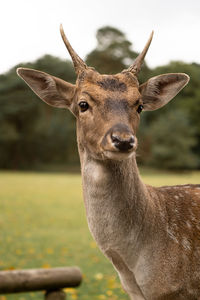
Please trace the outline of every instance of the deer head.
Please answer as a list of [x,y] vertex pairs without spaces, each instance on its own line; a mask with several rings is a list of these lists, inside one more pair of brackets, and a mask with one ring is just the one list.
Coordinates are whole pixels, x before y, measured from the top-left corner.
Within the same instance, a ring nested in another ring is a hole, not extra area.
[[67,39],[61,26],[60,30],[64,42],[72,58],[77,76],[77,80],[75,85],[67,82],[43,72],[25,68],[18,68],[17,73],[43,101],[52,106],[63,108],[68,108],[75,116],[77,120],[77,130],[79,147],[80,151],[86,149],[94,159],[108,159],[119,160],[127,158],[134,154],[137,147],[137,142],[136,133],[140,118],[141,111],[155,110],[167,104],[189,81],[189,76],[182,73],[173,73],[160,75],[152,78],[140,85],[138,81],[137,76],[151,42],[154,33],[152,33],[144,49],[129,68],[116,75],[102,75],[92,68],[87,66],[81,58],[75,52]]

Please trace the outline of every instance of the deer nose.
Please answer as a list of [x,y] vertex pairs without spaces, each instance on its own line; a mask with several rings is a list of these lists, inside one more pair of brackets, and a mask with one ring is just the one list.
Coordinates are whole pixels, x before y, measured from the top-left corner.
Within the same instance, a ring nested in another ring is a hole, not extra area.
[[134,145],[135,141],[134,136],[130,133],[122,134],[116,133],[112,133],[111,135],[111,139],[115,147],[116,148],[121,151],[125,151],[124,152],[132,149]]

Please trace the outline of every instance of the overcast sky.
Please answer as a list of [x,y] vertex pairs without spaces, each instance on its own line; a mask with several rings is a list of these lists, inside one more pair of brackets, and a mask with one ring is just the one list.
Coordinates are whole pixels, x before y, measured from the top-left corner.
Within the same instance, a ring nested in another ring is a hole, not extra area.
[[124,32],[129,40],[133,43],[133,49],[137,51],[141,51],[149,36],[150,32],[154,29],[154,38],[150,49],[146,58],[147,63],[151,67],[165,64],[172,60],[182,60],[188,62],[195,62],[200,63],[200,0],[125,0],[121,1],[115,0],[15,0],[7,0],[1,1],[0,12],[0,32],[1,50],[0,74],[8,70],[8,69],[21,62],[33,61],[46,53],[64,58],[69,58],[63,43],[60,37],[59,28],[61,22],[71,43],[75,49],[82,58],[96,46],[96,41],[95,34],[98,28],[106,25],[110,25],[116,27]]

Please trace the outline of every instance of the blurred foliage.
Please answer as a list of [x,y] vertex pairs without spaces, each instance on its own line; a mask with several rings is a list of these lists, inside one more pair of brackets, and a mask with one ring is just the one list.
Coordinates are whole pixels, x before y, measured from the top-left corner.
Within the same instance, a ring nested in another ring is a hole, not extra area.
[[[70,163],[74,162],[78,163],[78,157],[76,147],[75,124],[74,118],[66,109],[55,109],[43,103],[27,86],[16,74],[16,67],[0,77],[0,103],[1,107],[0,116],[0,168],[30,168],[35,167],[39,164],[58,163]],[[75,74],[71,62],[65,62],[58,58],[47,55],[33,63],[19,65],[22,66],[42,70],[71,82],[75,81]]]
[[[37,168],[42,165],[52,164],[57,165],[74,165],[79,163],[76,143],[75,124],[75,119],[66,109],[57,109],[46,105],[38,98],[16,74],[16,66],[8,72],[0,76],[0,168],[25,169]],[[189,83],[174,100],[160,110],[143,114],[139,131],[139,142],[138,161],[142,164],[173,169],[200,168],[200,65],[195,63],[189,64],[182,62],[172,62],[168,65],[150,69],[145,62],[139,77],[140,82],[144,82],[149,78],[163,73],[180,72],[187,73],[191,78]],[[132,45],[123,32],[115,28],[106,26],[97,31],[97,46],[86,58],[87,64],[94,67],[101,73],[113,74],[121,71],[129,66],[138,54],[132,50]],[[41,70],[70,82],[74,83],[76,78],[72,63],[49,55],[45,56],[32,63],[20,64],[20,66]]]
[[200,83],[200,65],[194,63],[192,64],[188,64],[181,62],[172,62],[166,66],[158,67],[151,71],[151,76],[155,76],[164,73],[171,73],[182,72],[188,74],[190,78],[189,84],[167,105],[160,109],[152,112],[145,112],[142,116],[139,131],[140,140],[139,155],[138,159],[142,164],[173,169],[200,168]]
[[176,169],[195,168],[198,163],[197,156],[193,153],[192,148],[196,145],[195,132],[188,120],[188,116],[184,112],[180,110],[170,111],[162,114],[156,119],[151,122],[150,126],[146,126],[145,139],[150,144],[148,149],[150,153],[143,153],[143,162],[150,165],[158,168],[161,167],[167,169]]

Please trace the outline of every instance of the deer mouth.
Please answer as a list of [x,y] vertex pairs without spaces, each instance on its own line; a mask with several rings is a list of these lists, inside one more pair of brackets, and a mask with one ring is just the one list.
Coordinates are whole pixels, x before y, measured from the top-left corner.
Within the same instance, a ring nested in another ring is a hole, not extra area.
[[120,149],[115,146],[117,145],[113,143],[109,143],[103,146],[102,148],[103,157],[106,159],[118,160],[122,160],[127,159],[134,155],[136,153],[137,145],[137,140],[135,137],[134,142],[131,146],[122,146]]
[[131,157],[135,154],[135,150],[124,151],[104,150],[103,153],[103,155],[105,159],[116,160],[122,160],[127,159]]

